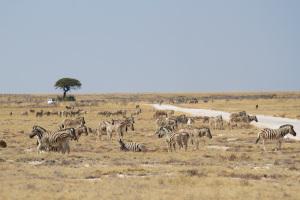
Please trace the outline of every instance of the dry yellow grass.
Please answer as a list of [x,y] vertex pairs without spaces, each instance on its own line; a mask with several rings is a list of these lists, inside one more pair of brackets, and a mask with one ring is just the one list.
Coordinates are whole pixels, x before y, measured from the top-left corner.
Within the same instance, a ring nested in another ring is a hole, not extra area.
[[[242,199],[299,199],[300,177],[300,143],[296,141],[286,141],[283,145],[283,150],[278,152],[272,151],[274,144],[267,144],[268,152],[262,152],[260,145],[254,145],[257,129],[253,127],[249,129],[219,130],[212,130],[213,139],[207,141],[198,152],[190,147],[187,152],[181,150],[174,153],[167,153],[164,139],[159,139],[154,135],[155,124],[152,118],[154,110],[151,106],[142,105],[143,113],[136,118],[136,132],[128,132],[125,136],[126,141],[130,140],[143,143],[147,146],[150,152],[142,153],[120,152],[117,141],[100,140],[94,135],[82,136],[78,142],[71,142],[71,153],[67,155],[52,153],[36,154],[36,139],[29,139],[28,134],[35,123],[53,131],[63,119],[56,116],[43,117],[38,119],[32,113],[27,116],[21,116],[20,113],[37,105],[33,100],[38,99],[46,99],[45,96],[30,97],[32,102],[25,101],[23,96],[15,96],[24,103],[2,103],[0,113],[0,139],[7,141],[8,147],[0,150],[0,199],[116,199]],[[99,122],[105,118],[97,115],[97,111],[125,109],[131,110],[135,108],[135,103],[118,103],[110,98],[111,103],[101,103],[89,106],[79,107],[89,112],[85,116],[88,127],[96,128]],[[288,103],[272,100],[258,100],[261,114],[279,114],[284,113],[288,116],[294,117],[299,104],[297,100],[287,99]],[[244,100],[238,103],[233,101],[220,101],[212,103],[192,105],[194,107],[211,108],[230,111],[245,110],[255,114],[255,102]],[[60,110],[65,106],[49,107],[39,103],[35,110]],[[107,98],[107,96],[88,95],[78,97],[78,100]],[[13,115],[8,114],[12,111]]]

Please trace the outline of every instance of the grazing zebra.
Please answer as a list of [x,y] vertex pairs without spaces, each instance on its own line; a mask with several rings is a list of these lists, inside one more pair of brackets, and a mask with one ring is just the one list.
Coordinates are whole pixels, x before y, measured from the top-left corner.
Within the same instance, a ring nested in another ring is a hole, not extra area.
[[73,128],[78,126],[82,126],[85,125],[85,121],[84,117],[77,117],[79,118],[71,119],[64,119],[60,126],[58,127],[61,129],[69,128]]
[[191,139],[191,144],[194,144],[196,149],[200,149],[199,148],[200,139],[205,136],[209,138],[210,139],[212,139],[212,135],[210,129],[206,127],[202,127],[204,128],[183,129],[179,130],[180,134],[182,132],[188,133],[190,135]]
[[209,124],[211,128],[216,129],[223,129],[223,120],[222,115],[219,115],[215,117],[210,117],[209,120]]
[[248,115],[247,114],[246,111],[242,111],[235,113],[231,113],[230,115],[230,119],[233,118],[244,116]]
[[37,150],[39,154],[42,150],[50,151],[57,150],[55,151],[60,151],[64,154],[66,152],[70,153],[69,141],[70,139],[77,140],[76,134],[74,128],[64,129],[66,130],[60,130],[56,132],[49,132],[45,129],[39,126],[33,126],[32,132],[28,137],[32,138],[37,135],[38,143]]
[[171,130],[172,129],[168,129],[165,127],[161,127],[161,128],[157,130],[155,134],[158,135],[159,138],[161,138],[165,136],[166,141],[168,150],[168,152],[172,152],[173,148],[175,152],[176,148],[176,141],[175,139],[176,133]]
[[258,122],[258,120],[256,116],[252,116],[245,114],[247,115],[244,115],[236,117],[230,118],[229,122],[229,126],[230,128],[237,127],[238,124],[236,123],[244,123],[248,124],[252,122],[253,121]]
[[277,148],[275,148],[281,150],[281,144],[283,139],[285,135],[290,134],[294,136],[296,136],[296,132],[294,130],[293,126],[289,124],[286,124],[281,126],[280,125],[279,129],[272,129],[266,128],[262,130],[258,133],[258,138],[257,136],[256,144],[258,143],[261,138],[262,138],[263,142],[264,151],[266,151],[265,144],[265,140],[276,140],[277,142]]
[[146,149],[145,145],[138,143],[133,142],[129,142],[125,143],[121,138],[119,139],[120,149],[122,151],[126,151],[141,152],[145,152],[146,150]]

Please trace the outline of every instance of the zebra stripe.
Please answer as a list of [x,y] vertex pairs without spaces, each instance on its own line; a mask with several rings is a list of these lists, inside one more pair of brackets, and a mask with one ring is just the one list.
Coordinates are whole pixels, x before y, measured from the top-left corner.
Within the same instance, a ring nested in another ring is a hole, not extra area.
[[146,151],[146,147],[143,144],[132,142],[125,143],[122,139],[119,139],[120,149],[120,150],[125,151],[141,152],[145,152]]
[[39,126],[34,126],[32,132],[29,136],[32,138],[37,135],[38,141],[38,145],[37,150],[39,153],[43,150],[50,151],[60,151],[64,154],[67,150],[68,154],[70,151],[69,144],[69,140],[72,139],[77,139],[76,135],[75,130],[74,128],[64,129],[66,130],[60,130],[56,132],[49,132],[45,129]]
[[289,124],[287,124],[280,126],[279,129],[272,129],[266,128],[262,130],[258,133],[258,138],[257,136],[256,144],[258,143],[261,138],[262,138],[263,142],[264,151],[266,151],[265,144],[265,140],[276,140],[277,144],[277,148],[275,149],[281,149],[281,145],[282,141],[285,136],[285,135],[290,134],[294,136],[296,136],[296,132],[294,130],[293,126]]
[[172,152],[173,148],[175,152],[176,148],[176,140],[175,140],[177,133],[173,132],[172,130],[165,128],[167,127],[162,127],[156,131],[156,135],[157,134],[159,138],[161,138],[165,136],[166,144],[167,142],[168,151],[170,151]]

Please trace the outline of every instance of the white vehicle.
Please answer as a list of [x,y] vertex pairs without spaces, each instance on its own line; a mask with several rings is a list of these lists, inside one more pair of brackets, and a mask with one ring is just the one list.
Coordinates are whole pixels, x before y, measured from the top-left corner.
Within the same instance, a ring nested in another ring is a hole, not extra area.
[[56,100],[52,98],[49,98],[47,101],[48,105],[56,104]]

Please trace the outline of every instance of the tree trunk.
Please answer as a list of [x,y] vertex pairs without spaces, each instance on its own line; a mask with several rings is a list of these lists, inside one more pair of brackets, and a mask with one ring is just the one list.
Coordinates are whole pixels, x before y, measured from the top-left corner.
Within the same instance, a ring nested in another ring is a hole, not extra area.
[[64,89],[63,98],[64,99],[65,99],[67,91],[65,90]]

